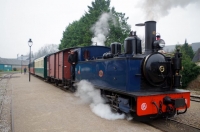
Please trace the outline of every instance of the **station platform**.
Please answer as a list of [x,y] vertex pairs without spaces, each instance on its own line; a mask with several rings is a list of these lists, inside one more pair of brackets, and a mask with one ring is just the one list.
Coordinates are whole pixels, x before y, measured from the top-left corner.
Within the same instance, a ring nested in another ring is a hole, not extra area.
[[107,120],[100,117],[94,114],[91,110],[89,104],[81,102],[80,98],[76,97],[73,93],[63,90],[32,75],[29,83],[29,74],[24,74],[19,73],[12,75],[11,79],[7,82],[10,90],[11,102],[11,110],[10,108],[12,129],[9,131],[18,132],[114,132],[135,132],[139,131],[152,132],[159,132],[159,130],[145,124],[138,122],[134,121],[122,120]]

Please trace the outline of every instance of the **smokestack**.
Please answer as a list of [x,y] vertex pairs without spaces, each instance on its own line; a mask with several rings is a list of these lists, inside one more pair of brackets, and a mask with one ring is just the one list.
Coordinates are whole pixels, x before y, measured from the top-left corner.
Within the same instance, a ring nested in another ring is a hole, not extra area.
[[154,21],[146,21],[144,25],[144,23],[136,24],[136,26],[145,26],[145,54],[149,54],[153,52],[153,44],[156,39],[156,22]]
[[153,52],[153,43],[156,39],[156,22],[154,21],[146,21],[145,24],[145,54],[149,54]]

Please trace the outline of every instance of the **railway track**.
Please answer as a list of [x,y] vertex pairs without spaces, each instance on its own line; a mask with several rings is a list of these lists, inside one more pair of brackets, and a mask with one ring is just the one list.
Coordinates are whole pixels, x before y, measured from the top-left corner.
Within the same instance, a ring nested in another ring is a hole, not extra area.
[[6,78],[4,77],[6,77],[10,74],[7,74],[3,75],[1,78],[0,76],[0,81],[4,79]]
[[0,76],[0,81],[4,79],[10,79],[12,77],[13,73],[9,74],[6,74],[1,77]]
[[191,128],[189,129],[193,132],[198,131],[199,132],[200,130],[200,128],[198,128],[190,124],[189,125],[189,121],[188,124],[181,122],[171,118],[168,118],[168,120],[175,123],[180,124],[183,126],[188,126],[186,127]]
[[191,101],[200,102],[200,96],[197,96],[191,95],[190,98]]
[[171,118],[168,118],[164,119],[158,119],[151,122],[146,123],[146,124],[158,129],[165,132],[181,132],[179,131],[184,132],[200,132],[200,128],[198,128],[189,124],[186,124],[182,122],[177,121]]

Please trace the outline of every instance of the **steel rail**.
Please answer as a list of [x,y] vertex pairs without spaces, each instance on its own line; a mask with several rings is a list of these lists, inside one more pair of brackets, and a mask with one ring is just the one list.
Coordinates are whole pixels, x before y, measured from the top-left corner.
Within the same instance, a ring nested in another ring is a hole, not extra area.
[[200,96],[196,96],[192,95],[190,96],[190,100],[196,102],[200,102]]
[[167,120],[168,120],[181,124],[191,127],[197,130],[200,130],[200,128],[197,127],[190,124],[187,124],[176,120],[171,118],[167,118]]

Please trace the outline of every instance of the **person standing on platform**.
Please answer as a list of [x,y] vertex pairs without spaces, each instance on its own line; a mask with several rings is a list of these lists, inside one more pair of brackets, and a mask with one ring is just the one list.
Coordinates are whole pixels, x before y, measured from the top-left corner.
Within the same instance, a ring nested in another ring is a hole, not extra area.
[[25,66],[24,70],[24,74],[26,74],[26,70],[27,70]]

